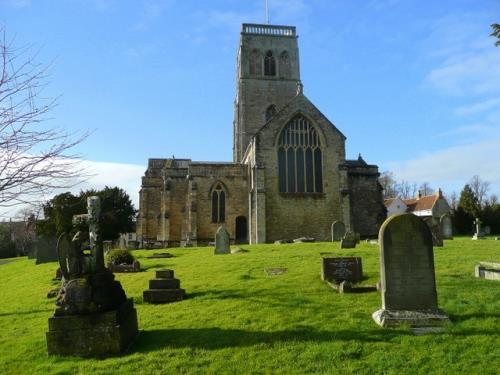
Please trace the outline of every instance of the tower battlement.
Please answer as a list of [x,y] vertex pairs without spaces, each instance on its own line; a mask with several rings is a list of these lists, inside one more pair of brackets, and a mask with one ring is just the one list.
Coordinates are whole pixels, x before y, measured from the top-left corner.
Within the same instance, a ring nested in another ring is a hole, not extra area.
[[269,25],[267,24],[253,24],[246,23],[242,24],[241,33],[246,34],[264,35],[273,36],[283,36],[296,37],[296,27],[292,26]]

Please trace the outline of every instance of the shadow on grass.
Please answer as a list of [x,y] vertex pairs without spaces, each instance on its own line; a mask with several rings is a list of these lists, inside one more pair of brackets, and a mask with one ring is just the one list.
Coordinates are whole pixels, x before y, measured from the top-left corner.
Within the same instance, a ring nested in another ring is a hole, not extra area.
[[7,316],[27,315],[42,313],[53,313],[54,311],[54,309],[44,309],[40,310],[36,310],[20,311],[8,312],[2,313],[4,312],[0,312],[0,317]]
[[450,314],[450,318],[452,322],[457,323],[463,322],[472,319],[496,318],[500,318],[500,312],[488,313],[490,312],[472,312],[474,313],[458,314]]
[[[168,266],[164,263],[157,263],[153,264],[141,264],[141,271],[148,271],[148,270],[157,268],[160,269],[168,268]],[[170,258],[164,258],[165,260],[168,259],[172,259]]]
[[193,348],[211,350],[239,347],[247,347],[262,344],[305,342],[351,341],[374,342],[381,342],[393,339],[391,338],[412,335],[409,332],[379,329],[367,331],[341,330],[337,331],[319,331],[312,328],[299,328],[292,330],[265,332],[258,331],[256,332],[237,329],[203,328],[197,329],[163,329],[143,331],[131,348],[132,352],[149,352],[164,348]]

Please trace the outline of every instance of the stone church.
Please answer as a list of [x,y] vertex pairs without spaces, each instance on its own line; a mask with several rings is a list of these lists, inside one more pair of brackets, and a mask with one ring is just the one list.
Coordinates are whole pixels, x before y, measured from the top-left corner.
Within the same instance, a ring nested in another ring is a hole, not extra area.
[[251,24],[242,24],[237,60],[237,87],[234,108],[233,137],[233,162],[206,162],[173,158],[148,160],[148,166],[142,180],[137,231],[138,239],[146,243],[159,242],[164,246],[202,245],[212,241],[218,227],[224,224],[234,242],[263,243],[306,236],[322,241],[331,240],[331,223],[337,220],[344,222],[348,229],[358,232],[363,237],[375,236],[386,215],[377,166],[368,164],[360,157],[356,160],[345,160],[345,137],[339,129],[323,115],[304,94],[300,76],[298,40],[295,27]]

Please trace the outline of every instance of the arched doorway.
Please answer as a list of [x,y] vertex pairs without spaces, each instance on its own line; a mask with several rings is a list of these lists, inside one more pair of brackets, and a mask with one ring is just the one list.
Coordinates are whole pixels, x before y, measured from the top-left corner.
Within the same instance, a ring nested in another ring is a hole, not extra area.
[[237,218],[236,216],[235,229],[235,242],[238,243],[246,243],[248,242],[247,233],[248,233],[247,226],[247,218],[244,216],[238,216]]

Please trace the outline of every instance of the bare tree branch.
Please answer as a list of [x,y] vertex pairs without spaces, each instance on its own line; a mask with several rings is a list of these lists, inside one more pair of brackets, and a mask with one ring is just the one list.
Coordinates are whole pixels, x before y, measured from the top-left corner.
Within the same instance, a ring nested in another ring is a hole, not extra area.
[[42,123],[48,119],[47,115],[57,104],[57,98],[44,98],[42,93],[47,84],[48,67],[38,63],[30,56],[28,48],[15,48],[12,43],[7,42],[5,30],[0,28],[0,207],[12,206],[22,203],[31,203],[56,189],[72,187],[81,182],[86,176],[79,156],[70,152],[73,147],[80,143],[88,136],[87,132],[79,135],[67,133],[61,129],[43,127]]

